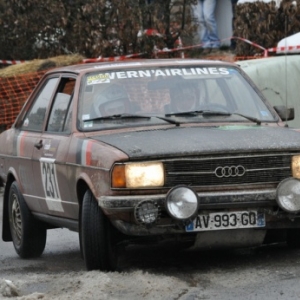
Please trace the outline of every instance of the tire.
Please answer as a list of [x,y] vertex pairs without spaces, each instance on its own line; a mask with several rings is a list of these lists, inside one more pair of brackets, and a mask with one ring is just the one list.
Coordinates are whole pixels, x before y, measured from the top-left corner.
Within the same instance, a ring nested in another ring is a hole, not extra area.
[[[80,251],[80,255],[82,259],[84,259],[83,250],[82,234],[82,231],[81,226],[80,224],[79,233],[79,239]],[[81,214],[80,217],[81,219]],[[80,223],[81,225],[81,220]]]
[[12,237],[14,247],[18,255],[22,258],[28,258],[39,257],[43,252],[45,248],[46,242],[47,232],[45,226],[34,218],[29,209],[20,191],[16,182],[13,182],[10,188],[9,193],[8,205],[9,215],[9,219],[10,229]]
[[87,270],[115,271],[117,267],[118,257],[118,251],[113,232],[114,229],[107,218],[102,211],[90,190],[88,190],[84,195],[81,218],[81,232],[80,236],[81,240],[81,245],[84,259]]
[[292,248],[300,248],[300,229],[296,228],[294,229],[288,229],[287,232],[287,238],[286,236],[287,245]]

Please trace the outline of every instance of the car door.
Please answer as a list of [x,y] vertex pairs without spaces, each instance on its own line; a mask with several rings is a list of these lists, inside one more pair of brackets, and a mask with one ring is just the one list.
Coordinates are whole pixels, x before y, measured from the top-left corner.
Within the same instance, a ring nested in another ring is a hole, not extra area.
[[40,202],[35,200],[38,192],[38,187],[34,184],[32,156],[40,140],[45,121],[45,118],[48,107],[57,85],[59,78],[58,76],[46,78],[39,86],[39,88],[30,99],[29,107],[23,118],[22,122],[15,127],[15,134],[13,144],[13,155],[18,158],[14,160],[15,166],[13,166],[17,173],[22,193],[29,207],[33,211],[41,211]]
[[63,75],[60,79],[49,112],[45,128],[40,137],[39,146],[34,148],[33,155],[33,171],[35,182],[38,186],[37,191],[37,197],[41,207],[41,212],[48,215],[69,217],[71,218],[77,215],[77,203],[70,201],[70,188],[72,184],[68,179],[68,168],[66,163],[66,159],[71,138],[71,122],[73,109],[73,98],[76,79],[74,76]]

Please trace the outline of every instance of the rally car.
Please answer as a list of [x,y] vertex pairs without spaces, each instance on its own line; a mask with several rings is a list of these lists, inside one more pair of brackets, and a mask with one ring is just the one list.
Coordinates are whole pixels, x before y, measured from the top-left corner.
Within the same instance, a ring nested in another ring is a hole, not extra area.
[[99,269],[105,271],[115,270],[117,266],[119,249],[133,243],[172,241],[199,248],[226,247],[250,247],[273,241],[273,237],[282,237],[290,245],[299,246],[300,210],[300,135],[298,131],[287,127],[285,122],[294,118],[293,108],[272,107],[248,77],[236,64],[216,61],[184,59],[157,59],[75,65],[51,70],[47,72],[30,95],[12,127],[0,134],[0,184],[4,186],[3,207],[3,241],[12,241],[17,254],[23,258],[40,256],[45,248],[47,229],[65,227],[78,232],[82,254],[88,270]]

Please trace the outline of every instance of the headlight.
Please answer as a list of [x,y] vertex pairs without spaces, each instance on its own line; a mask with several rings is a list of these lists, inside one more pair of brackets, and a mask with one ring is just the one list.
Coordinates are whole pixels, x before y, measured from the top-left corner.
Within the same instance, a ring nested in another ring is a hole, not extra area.
[[280,183],[277,188],[277,195],[276,199],[279,206],[284,210],[291,213],[296,213],[300,211],[300,181],[296,179],[292,178],[287,178]]
[[198,197],[196,193],[191,189],[185,186],[177,186],[169,191],[166,197],[166,209],[171,217],[173,217],[179,220],[187,220],[196,215],[198,209]]
[[300,157],[299,155],[297,156],[293,156],[292,159],[292,175],[295,179],[296,178],[300,179]]
[[154,187],[159,187],[164,185],[164,168],[162,162],[140,162],[142,163],[137,163],[119,164],[115,165],[112,174],[112,188],[131,188]]

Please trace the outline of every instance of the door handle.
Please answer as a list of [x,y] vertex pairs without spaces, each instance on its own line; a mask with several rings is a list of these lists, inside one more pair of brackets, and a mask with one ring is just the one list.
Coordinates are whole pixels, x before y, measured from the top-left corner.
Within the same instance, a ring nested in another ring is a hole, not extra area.
[[41,139],[39,142],[34,144],[34,148],[35,146],[38,150],[42,148],[43,147],[43,143]]

